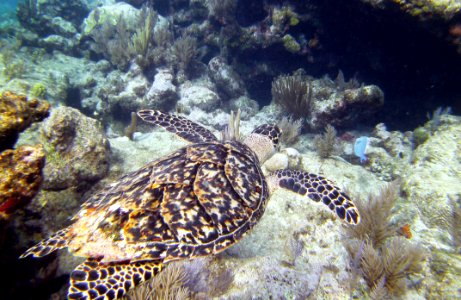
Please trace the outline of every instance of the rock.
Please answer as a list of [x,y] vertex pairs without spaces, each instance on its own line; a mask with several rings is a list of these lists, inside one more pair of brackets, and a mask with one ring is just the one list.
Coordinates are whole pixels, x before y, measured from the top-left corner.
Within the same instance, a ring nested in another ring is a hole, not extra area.
[[302,161],[300,160],[302,159],[301,155],[298,150],[297,150],[293,148],[285,148],[280,151],[280,152],[288,156],[288,168],[291,169],[295,170],[300,169]]
[[59,50],[65,52],[69,52],[74,45],[73,41],[59,35],[50,35],[40,40],[39,39],[38,43],[40,46],[48,49]]
[[137,67],[134,64],[128,73],[123,73],[117,70],[109,73],[105,82],[101,83],[101,86],[98,86],[96,90],[96,96],[100,99],[106,100],[99,106],[104,109],[107,108],[108,113],[122,109],[128,116],[131,112],[136,111],[142,108],[147,108],[145,96],[148,90],[149,82],[142,72],[138,72]]
[[61,35],[65,37],[73,37],[77,32],[77,31],[75,27],[71,22],[67,21],[61,17],[55,17],[51,19],[50,25],[54,33]]
[[398,3],[401,10],[406,13],[414,17],[420,18],[423,21],[427,21],[435,18],[440,19],[449,20],[460,13],[461,8],[461,4],[459,1],[445,0],[429,0],[425,1],[413,0],[400,1],[382,0],[362,0],[362,2],[369,3],[375,7],[384,8],[388,8],[390,4]]
[[48,102],[35,99],[28,100],[25,96],[19,95],[7,91],[0,94],[0,151],[12,147],[16,141],[19,133],[28,127],[31,123],[40,121],[47,116],[50,106]]
[[178,97],[176,90],[176,87],[173,83],[174,77],[171,71],[167,69],[160,69],[154,78],[154,81],[151,86],[146,96],[146,101],[144,105],[145,108],[158,109],[167,111],[174,107],[175,104]]
[[284,169],[288,168],[289,162],[289,158],[287,157],[289,156],[284,153],[275,153],[272,157],[265,162],[263,166],[266,171],[270,173],[280,169]]
[[218,95],[214,91],[207,87],[199,85],[195,85],[190,82],[186,82],[185,84],[181,85],[180,90],[180,99],[178,102],[178,106],[180,106],[184,113],[190,113],[191,108],[198,108],[206,112],[210,112],[216,110],[220,103],[220,99]]
[[133,32],[136,28],[139,14],[139,10],[126,3],[120,2],[114,4],[106,5],[98,7],[91,11],[87,17],[83,21],[81,28],[82,35],[86,36],[92,34],[93,30],[99,30],[101,25],[102,25],[106,22],[110,22],[114,26],[116,25],[120,18],[123,18],[128,30]]
[[344,88],[325,78],[312,81],[312,86],[313,90],[312,95],[312,99],[316,99],[311,102],[310,114],[306,121],[310,128],[317,131],[323,129],[329,124],[337,128],[342,128],[355,125],[357,121],[373,114],[384,104],[384,94],[378,86],[374,85],[365,86],[353,88]]
[[37,33],[41,36],[46,36],[50,34],[55,34],[69,36],[72,32],[76,32],[75,28],[79,27],[81,23],[88,13],[89,9],[86,1],[82,0],[71,1],[49,0],[41,0],[39,1],[26,1],[18,5],[17,16],[22,25],[32,31]]
[[461,147],[461,118],[454,116],[444,116],[439,127],[429,138],[414,151],[411,163],[408,165],[402,178],[402,188],[415,207],[418,208],[420,217],[425,225],[430,228],[439,228],[442,230],[430,230],[429,235],[437,237],[441,248],[444,243],[450,243],[451,238],[448,230],[446,221],[441,221],[452,215],[453,203],[459,205],[461,190]]
[[208,66],[210,72],[210,76],[216,85],[218,92],[223,100],[226,100],[242,96],[246,94],[245,86],[243,82],[239,76],[225,61],[222,57],[217,56],[213,58],[209,61]]
[[258,102],[245,96],[242,96],[237,98],[229,100],[229,106],[231,110],[236,112],[239,108],[240,109],[241,115],[241,120],[247,120],[251,117],[257,114],[259,110],[259,106]]
[[22,146],[14,150],[6,150],[0,153],[0,172],[1,176],[0,185],[0,218],[6,218],[17,209],[27,204],[37,193],[40,187],[42,180],[42,171],[45,161],[45,153],[41,144],[34,146]]
[[43,188],[47,190],[60,190],[72,187],[80,188],[99,180],[107,174],[109,166],[109,143],[99,122],[95,120],[85,116],[75,109],[67,107],[60,107],[53,110],[51,116],[46,120],[41,129],[42,133],[40,140],[44,146],[46,154],[46,164],[44,170],[44,179]]

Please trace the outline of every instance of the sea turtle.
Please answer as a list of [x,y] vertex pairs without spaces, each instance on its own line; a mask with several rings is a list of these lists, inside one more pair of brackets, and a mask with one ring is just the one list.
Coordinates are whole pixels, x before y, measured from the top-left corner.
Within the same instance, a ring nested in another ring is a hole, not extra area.
[[74,255],[88,258],[70,274],[69,299],[113,299],[122,297],[129,289],[156,275],[166,262],[181,259],[190,259],[219,253],[239,241],[261,218],[272,190],[278,187],[306,196],[310,200],[323,203],[341,219],[352,225],[360,223],[359,212],[348,196],[327,179],[310,173],[285,169],[274,172],[266,178],[259,166],[275,152],[282,131],[277,126],[265,124],[258,127],[242,142],[234,137],[238,128],[238,118],[232,120],[221,141],[207,129],[183,117],[151,110],[140,110],[137,115],[144,121],[165,128],[192,143],[166,156],[149,163],[141,168],[122,177],[90,197],[73,219],[73,224],[63,229],[26,251],[21,257],[29,256],[42,257],[58,249],[67,247]]

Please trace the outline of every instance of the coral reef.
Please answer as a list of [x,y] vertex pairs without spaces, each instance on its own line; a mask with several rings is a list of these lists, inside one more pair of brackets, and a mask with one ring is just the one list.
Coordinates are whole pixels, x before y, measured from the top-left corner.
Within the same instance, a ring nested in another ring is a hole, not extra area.
[[195,37],[189,36],[181,37],[175,41],[172,47],[172,56],[174,57],[175,65],[182,71],[186,73],[190,70],[192,64],[197,55],[197,41]]
[[43,83],[36,83],[32,88],[30,92],[31,95],[38,98],[44,98],[44,97],[46,94],[46,88]]
[[177,104],[184,108],[183,111],[185,113],[190,113],[191,108],[198,108],[206,112],[210,112],[217,109],[219,107],[220,101],[219,97],[216,92],[206,87],[207,86],[194,85],[189,82],[187,82],[181,86],[180,92],[181,98]]
[[327,158],[334,154],[335,151],[335,147],[337,147],[337,133],[336,129],[332,126],[331,125],[327,125],[325,129],[325,131],[323,135],[317,135],[314,140],[314,143],[316,147],[317,154],[322,158]]
[[279,105],[287,112],[293,115],[295,118],[308,117],[311,111],[312,97],[312,86],[310,80],[297,75],[290,76],[282,75],[275,79],[272,83],[272,87],[271,89],[273,102]]
[[171,70],[167,69],[158,69],[158,73],[154,75],[154,80],[149,90],[146,95],[146,100],[139,104],[139,108],[152,108],[159,109],[167,111],[174,107],[178,98],[177,89],[173,83],[174,77]]
[[361,223],[357,226],[344,228],[345,237],[344,241],[351,258],[351,269],[357,274],[362,274],[370,290],[369,293],[373,299],[379,299],[391,297],[402,297],[408,289],[407,276],[422,272],[422,264],[427,255],[426,251],[421,246],[410,243],[403,237],[398,237],[395,225],[391,223],[392,211],[395,204],[399,190],[398,183],[394,182],[380,191],[379,195],[369,197],[368,200],[358,199],[357,205],[362,217]]
[[306,126],[313,130],[317,131],[325,127],[329,124],[338,128],[343,127],[351,126],[357,121],[377,111],[384,102],[384,96],[382,91],[378,87],[373,85],[367,86],[360,86],[357,81],[352,79],[346,82],[340,71],[335,81],[325,77],[321,79],[314,79],[310,76],[306,76],[304,70],[300,69],[293,75],[283,75],[276,78],[272,83],[272,98],[274,103],[279,105],[284,111],[291,114],[296,118],[304,118]]
[[241,79],[238,73],[237,74],[230,65],[228,65],[223,57],[218,56],[211,59],[208,64],[208,68],[210,72],[210,76],[213,81],[216,85],[218,93],[223,100],[227,100],[240,97],[246,94],[245,85]]
[[303,123],[302,119],[298,119],[296,120],[292,117],[282,117],[282,118],[277,124],[282,131],[281,139],[280,140],[283,145],[288,146],[289,146],[295,143],[298,139],[301,132],[302,127]]
[[0,218],[6,218],[17,209],[27,204],[37,193],[40,187],[42,180],[42,169],[45,163],[45,153],[41,145],[35,146],[22,146],[14,150],[6,150],[0,153],[0,172],[2,175],[2,179],[0,182]]
[[11,148],[17,140],[18,134],[29,126],[34,122],[42,121],[48,114],[50,106],[48,102],[35,99],[28,100],[25,96],[19,95],[7,91],[0,94],[0,150]]
[[[432,135],[422,144],[417,147],[414,152],[410,163],[406,168],[402,183],[402,189],[408,196],[418,209],[420,217],[426,226],[430,228],[439,228],[443,230],[439,231],[433,230],[429,234],[439,236],[441,239],[440,244],[448,244],[451,248],[450,226],[452,213],[456,205],[453,208],[452,200],[458,201],[461,191],[459,183],[461,179],[460,169],[461,155],[460,149],[461,129],[461,118],[449,115],[441,116],[440,124]],[[445,239],[440,237],[445,235]]]
[[85,116],[75,109],[67,107],[60,107],[53,110],[51,116],[42,124],[40,141],[43,145],[46,153],[47,162],[43,171],[44,177],[43,188],[47,190],[60,190],[72,187],[82,188],[97,181],[102,178],[107,174],[109,166],[109,143],[104,133],[100,124],[95,120]]

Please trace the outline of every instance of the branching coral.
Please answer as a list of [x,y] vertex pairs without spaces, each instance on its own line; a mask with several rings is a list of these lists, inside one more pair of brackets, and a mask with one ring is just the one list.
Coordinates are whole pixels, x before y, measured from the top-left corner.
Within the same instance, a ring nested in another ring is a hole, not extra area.
[[370,289],[370,295],[376,299],[392,297],[398,297],[404,294],[407,288],[406,281],[406,276],[421,272],[421,264],[427,255],[420,246],[409,243],[405,238],[397,236],[397,229],[390,223],[391,211],[396,201],[398,190],[398,184],[394,182],[381,190],[379,196],[369,197],[368,201],[358,199],[355,203],[361,214],[362,219],[360,225],[345,228],[345,245],[351,257],[351,266],[355,273],[361,273]]
[[291,114],[296,118],[308,117],[310,112],[312,99],[312,90],[311,81],[298,75],[289,76],[283,75],[273,80],[271,89],[273,102],[279,105],[287,112]]
[[146,66],[148,63],[147,59],[149,47],[153,42],[153,31],[155,24],[157,21],[157,14],[151,7],[144,6],[141,11],[139,18],[139,25],[137,31],[132,35],[131,40],[128,46],[129,47],[129,51],[137,60],[139,65]]
[[314,140],[314,142],[318,156],[322,158],[326,158],[330,157],[333,153],[335,149],[336,144],[337,132],[333,126],[327,124],[324,135],[317,135]]
[[351,226],[346,228],[346,235],[351,238],[361,240],[369,240],[372,244],[374,248],[378,248],[382,246],[385,240],[394,235],[397,229],[390,221],[392,215],[391,211],[394,206],[399,188],[397,182],[393,182],[386,187],[382,189],[378,195],[374,196],[369,196],[367,200],[358,198],[354,202],[361,214],[361,223],[356,226]]
[[281,143],[286,146],[288,146],[295,143],[298,139],[301,132],[302,127],[303,123],[302,119],[298,119],[296,120],[291,117],[283,117],[277,124],[281,130],[282,132],[281,139]]
[[125,136],[126,136],[131,140],[133,140],[133,136],[135,131],[136,131],[137,125],[137,116],[135,112],[131,112],[131,119],[130,123],[125,129]]
[[126,300],[145,300],[149,299],[154,300],[164,300],[187,299],[191,299],[189,289],[183,285],[187,280],[187,274],[184,268],[179,264],[170,264],[165,270],[146,283],[129,292],[126,297]]
[[224,24],[228,19],[233,17],[235,9],[237,5],[237,1],[235,0],[207,0],[206,5],[209,11],[209,17],[215,19],[219,22]]
[[100,30],[94,30],[91,35],[95,43],[92,46],[94,51],[101,54],[113,64],[122,69],[126,68],[130,60],[132,55],[128,46],[130,42],[130,37],[125,20],[121,14],[116,23],[118,25],[113,26],[110,20],[106,20],[101,26]]
[[176,63],[180,70],[187,71],[195,58],[197,54],[197,40],[190,36],[185,36],[177,39],[173,45],[172,50],[172,54],[176,61]]

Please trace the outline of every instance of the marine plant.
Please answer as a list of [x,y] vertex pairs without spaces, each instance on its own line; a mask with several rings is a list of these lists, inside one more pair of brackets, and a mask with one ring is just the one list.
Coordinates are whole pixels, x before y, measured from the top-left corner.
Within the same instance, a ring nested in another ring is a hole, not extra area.
[[148,66],[148,53],[149,47],[153,42],[153,30],[157,21],[157,13],[151,8],[147,6],[143,6],[139,18],[139,23],[138,28],[135,33],[131,37],[131,39],[128,45],[129,51],[136,59],[140,66]]
[[430,137],[430,133],[426,128],[421,126],[421,127],[416,128],[413,132],[413,140],[415,144],[416,147],[422,144]]
[[16,13],[18,19],[24,27],[28,28],[28,24],[37,23],[39,20],[39,13],[38,9],[37,0],[21,0],[23,1],[19,1]]
[[292,53],[297,53],[301,51],[301,46],[292,35],[288,34],[285,34],[282,39],[283,43],[284,46],[286,50]]
[[413,244],[403,237],[397,236],[397,227],[391,222],[392,212],[399,190],[399,184],[394,181],[381,190],[377,196],[369,196],[367,200],[357,199],[357,207],[361,211],[362,219],[361,223],[353,228],[344,228],[345,240],[345,246],[351,257],[351,268],[353,272],[353,277],[360,274],[365,280],[369,288],[369,293],[372,299],[384,299],[402,296],[407,290],[406,277],[418,273],[422,270],[422,263],[427,256],[425,250],[417,244]]
[[44,98],[44,97],[46,94],[47,90],[43,83],[35,83],[30,92],[33,97],[40,98]]
[[131,112],[131,118],[129,126],[128,125],[125,129],[125,136],[126,136],[131,140],[133,140],[133,136],[135,131],[136,131],[137,123],[137,117],[135,112]]
[[187,72],[191,64],[197,55],[197,40],[193,37],[189,36],[185,36],[180,38],[175,41],[172,47],[172,54],[175,59],[175,63],[179,68],[181,70]]
[[3,74],[8,81],[14,78],[20,78],[25,72],[25,65],[23,61],[15,57],[15,53],[18,51],[21,46],[21,43],[16,41],[8,41],[9,46],[1,49],[3,53],[0,53],[0,60],[4,66],[3,70]]
[[19,60],[12,60],[14,61],[9,61],[5,63],[4,64],[3,74],[6,78],[8,81],[15,78],[21,78],[25,72],[25,65],[23,61]]
[[101,54],[114,65],[123,70],[127,67],[129,62],[132,57],[132,53],[130,51],[129,45],[131,41],[129,32],[123,15],[120,15],[114,27],[111,21],[107,19],[100,27],[98,30],[92,30],[91,36],[94,41],[92,44],[92,49],[97,53]]
[[284,116],[277,124],[282,132],[281,139],[281,143],[287,146],[294,144],[298,139],[303,125],[303,120],[301,119],[294,119],[293,117],[289,116]]
[[451,114],[451,107],[447,107],[445,108],[441,107],[437,107],[433,112],[432,114],[428,113],[427,117],[429,121],[429,126],[431,133],[434,133],[437,129],[440,126],[442,117]]
[[209,17],[214,19],[223,24],[231,18],[233,17],[237,4],[237,0],[207,0],[206,3],[209,13]]
[[157,276],[133,290],[129,292],[125,298],[125,300],[164,300],[187,299],[191,299],[189,290],[185,285],[188,275],[186,271],[181,264],[172,264]]
[[317,153],[321,158],[326,158],[330,157],[333,153],[335,149],[336,144],[337,132],[335,128],[332,125],[328,124],[325,129],[325,131],[323,135],[318,135],[314,138],[314,142]]
[[274,80],[271,87],[272,99],[274,103],[282,107],[283,110],[293,115],[294,118],[301,118],[308,117],[310,113],[312,100],[312,84],[310,80],[299,75],[281,75]]

